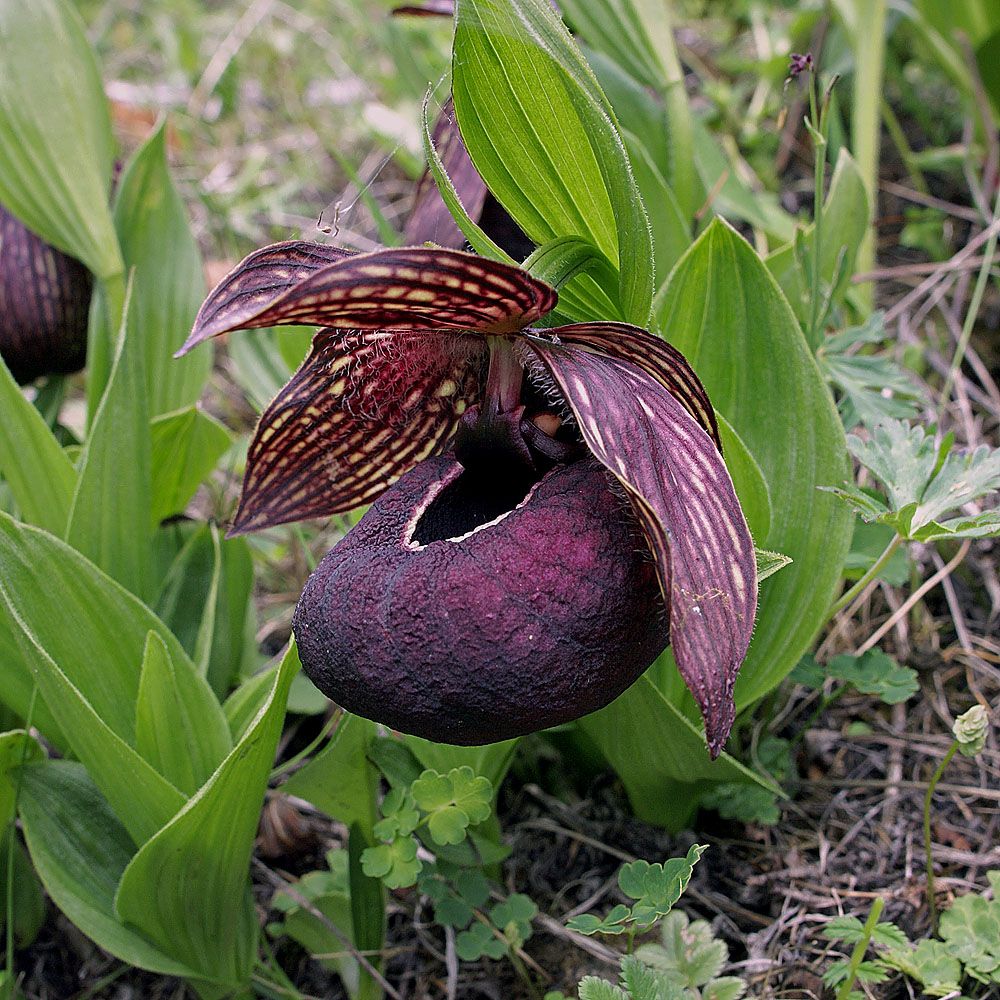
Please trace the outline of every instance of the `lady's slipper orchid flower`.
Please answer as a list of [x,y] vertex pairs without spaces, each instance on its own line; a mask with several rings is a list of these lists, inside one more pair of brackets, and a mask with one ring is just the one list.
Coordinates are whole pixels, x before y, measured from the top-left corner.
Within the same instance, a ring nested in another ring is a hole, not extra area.
[[92,290],[92,277],[84,265],[51,246],[0,205],[0,355],[17,381],[23,385],[45,374],[68,374],[79,370],[85,363],[89,304]]
[[242,497],[234,524],[236,533],[341,512],[378,499],[356,527],[325,557],[305,588],[293,621],[304,669],[322,690],[347,710],[440,742],[479,744],[519,735],[593,712],[629,687],[670,640],[681,675],[702,709],[710,753],[718,755],[734,720],[733,685],[751,636],[757,601],[754,547],[720,451],[714,412],[699,381],[679,352],[641,328],[601,321],[540,330],[531,326],[557,305],[556,290],[515,267],[449,249],[403,248],[360,254],[309,243],[288,241],[253,253],[209,294],[183,351],[226,331],[288,323],[320,325],[310,356],[263,414],[250,447]]

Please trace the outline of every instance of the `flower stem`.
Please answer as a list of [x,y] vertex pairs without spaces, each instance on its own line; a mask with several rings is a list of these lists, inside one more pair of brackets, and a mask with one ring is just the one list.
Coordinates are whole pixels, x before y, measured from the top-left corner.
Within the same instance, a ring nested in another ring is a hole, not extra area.
[[484,403],[491,413],[499,414],[515,409],[520,401],[523,376],[523,367],[516,355],[511,341],[501,337],[490,337],[488,340],[490,352],[490,360],[484,399]]
[[[874,0],[869,4],[855,4],[854,8],[857,15],[853,41],[855,64],[851,134],[853,151],[869,200],[869,222],[857,256],[855,268],[857,272],[866,273],[873,270],[875,255],[874,221],[877,211],[880,113],[885,54],[885,31],[887,0]],[[865,307],[870,308],[874,299],[874,283],[858,286],[857,292]]]
[[810,318],[808,330],[808,340],[813,350],[817,349],[822,339],[819,332],[821,251],[825,169],[827,149],[823,120],[826,116],[821,113],[817,94],[819,83],[817,74],[812,73],[809,90],[811,128],[814,150],[814,226],[812,246],[810,312]]
[[901,536],[896,534],[879,557],[857,582],[842,595],[830,608],[827,614],[827,619],[830,619],[846,607],[875,580],[881,571],[889,561],[903,540]]
[[933,793],[945,770],[959,748],[958,740],[954,740],[936,770],[927,788],[924,799],[923,822],[924,841],[926,861],[926,886],[931,932],[936,932],[937,926],[937,915],[930,821],[931,806]]
[[848,974],[836,993],[836,1000],[847,1000],[852,990],[863,959],[871,940],[874,929],[881,915],[884,905],[884,898],[876,897],[862,931],[862,935],[855,945],[849,961]]

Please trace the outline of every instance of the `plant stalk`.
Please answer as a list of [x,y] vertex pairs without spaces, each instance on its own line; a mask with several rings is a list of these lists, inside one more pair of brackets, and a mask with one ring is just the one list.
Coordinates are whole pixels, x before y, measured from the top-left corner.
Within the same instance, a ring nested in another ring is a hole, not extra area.
[[936,770],[927,788],[924,799],[923,820],[923,828],[926,864],[926,887],[931,933],[936,933],[938,917],[935,896],[935,888],[930,820],[932,796],[945,770],[959,748],[958,740],[954,740]]
[[827,154],[827,144],[825,134],[825,115],[821,112],[817,95],[818,85],[818,75],[814,72],[811,76],[809,88],[811,131],[814,149],[814,222],[811,261],[811,273],[810,316],[807,338],[814,353],[822,341],[820,330],[820,282],[825,169]]
[[827,614],[828,621],[846,607],[873,582],[881,571],[889,561],[903,540],[901,536],[896,534],[879,557],[857,582],[842,595],[830,608]]
[[[885,55],[885,31],[887,0],[869,0],[869,2],[855,4],[856,19],[854,40],[855,66],[852,119],[852,141],[855,157],[869,200],[870,221],[857,255],[856,272],[866,273],[874,270],[875,252],[874,222],[876,215],[879,160],[880,114]],[[858,286],[856,291],[866,309],[870,310],[874,301],[875,286],[874,282]]]
[[871,940],[874,929],[878,922],[884,906],[884,898],[876,897],[864,926],[861,937],[855,945],[850,958],[847,978],[843,982],[837,991],[836,1000],[848,1000],[856,980],[859,969]]

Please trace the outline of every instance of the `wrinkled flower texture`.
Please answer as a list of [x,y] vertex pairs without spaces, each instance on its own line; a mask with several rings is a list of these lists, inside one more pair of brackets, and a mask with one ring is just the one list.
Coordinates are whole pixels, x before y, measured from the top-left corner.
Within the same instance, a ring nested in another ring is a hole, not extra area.
[[658,337],[626,323],[594,322],[547,328],[533,326],[557,306],[557,290],[519,268],[453,249],[414,247],[359,253],[308,242],[284,242],[252,253],[209,294],[182,352],[227,331],[284,324],[319,325],[310,355],[261,417],[251,444],[234,533],[371,506],[357,526],[325,556],[305,587],[292,621],[304,670],[323,692],[351,712],[438,742],[472,745],[498,741],[568,721],[600,708],[628,688],[670,641],[679,670],[702,711],[710,755],[719,754],[734,721],[733,685],[751,637],[757,594],[754,547],[722,455],[713,409],[699,380],[680,353]]
[[26,384],[45,374],[69,374],[83,367],[86,355],[86,339],[92,278],[84,265],[48,244],[5,208],[0,205],[0,355],[18,383]]

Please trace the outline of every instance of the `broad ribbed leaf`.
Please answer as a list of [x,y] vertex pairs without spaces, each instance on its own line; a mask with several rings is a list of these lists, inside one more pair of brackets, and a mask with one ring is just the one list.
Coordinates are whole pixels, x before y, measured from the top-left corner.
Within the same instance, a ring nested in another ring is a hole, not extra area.
[[167,161],[165,120],[127,164],[119,183],[114,204],[114,219],[127,269],[135,269],[132,285],[133,320],[141,332],[149,411],[151,418],[198,402],[212,366],[212,351],[200,352],[196,357],[177,360],[172,357],[189,332],[205,293],[201,256],[192,232],[185,207],[173,182]]
[[609,259],[618,263],[618,295],[625,320],[646,324],[653,285],[653,253],[647,218],[613,111],[596,78],[548,0],[460,0],[453,53],[453,92],[460,128],[470,156],[490,190],[533,242],[540,245],[562,236],[580,236],[595,244]]
[[108,205],[114,149],[110,118],[99,69],[74,6],[64,0],[0,0],[0,167],[0,201],[31,229],[60,250],[84,262],[98,277],[107,278],[122,272],[122,261]]
[[41,645],[28,624],[18,613],[9,590],[0,579],[0,614],[9,615],[17,626],[16,641],[22,657],[31,665],[39,690],[63,731],[68,734],[72,748],[112,806],[136,844],[141,844],[167,822],[183,805],[184,797],[103,720],[61,667]]
[[183,793],[191,795],[205,782],[232,747],[228,725],[220,705],[206,682],[182,659],[175,663],[162,639],[152,630],[147,637],[136,709],[136,749],[153,767]]
[[752,634],[757,592],[753,543],[727,470],[714,442],[683,405],[652,376],[628,361],[534,341],[533,346],[555,378],[575,414],[586,444],[594,454],[627,488],[654,555],[669,612],[672,649],[681,674],[702,710],[711,756],[718,756],[735,718],[733,686]]
[[[303,244],[280,244],[252,254],[215,288],[201,308],[193,331],[180,353],[207,339],[227,331],[284,324],[311,324],[340,329],[365,330],[468,330],[486,333],[509,333],[529,324],[553,309],[557,299],[555,291],[518,268],[455,250],[423,248],[397,248],[344,256],[334,263],[306,272],[312,263],[301,263]],[[333,248],[323,247],[320,252],[330,254]]]
[[149,416],[144,361],[143,331],[137,324],[135,297],[128,294],[109,379],[96,413],[79,466],[79,478],[65,535],[70,544],[138,596],[148,600],[151,587],[152,500]]
[[24,519],[53,533],[61,534],[65,529],[77,480],[76,471],[39,412],[23,394],[5,365],[0,358],[0,441],[0,474],[7,483]]
[[824,621],[839,582],[851,535],[851,512],[816,487],[838,485],[849,476],[846,442],[836,410],[795,317],[770,274],[749,245],[723,222],[714,222],[677,266],[655,310],[660,330],[684,353],[703,381],[715,406],[733,425],[762,469],[769,490],[773,513],[769,536],[755,540],[762,547],[788,556],[794,561],[763,586],[755,636],[736,691],[742,706],[774,687],[794,666]]
[[[0,576],[20,617],[108,726],[127,742],[133,740],[135,703],[147,633],[152,629],[166,642],[174,662],[186,655],[175,637],[147,607],[68,545],[47,533],[19,523],[0,513]],[[30,686],[15,701],[9,683],[13,677],[31,678],[30,660],[19,657],[14,635],[20,629],[14,617],[0,610],[0,638],[4,651],[4,682],[0,687],[0,697],[24,717]],[[35,714],[44,735],[64,750],[67,745],[58,732],[51,732],[38,717],[42,704],[37,705]]]
[[305,799],[348,827],[356,823],[370,833],[375,820],[375,796],[378,783],[378,775],[368,756],[370,746],[377,733],[377,725],[363,718],[344,713],[329,741],[320,753],[294,774],[282,787],[282,792]]
[[181,962],[163,953],[133,930],[124,926],[114,914],[114,896],[121,876],[135,849],[128,834],[80,763],[52,760],[23,767],[19,810],[31,858],[49,894],[62,912],[85,934],[106,951],[129,964],[166,975],[189,977],[193,972]]
[[331,515],[370,502],[411,467],[445,445],[465,409],[477,399],[485,368],[486,346],[479,338],[451,334],[338,331],[321,331],[316,338],[312,354],[263,415],[249,451],[241,503],[234,522],[233,532],[253,530],[293,520]]
[[288,687],[300,664],[293,644],[284,659],[267,698],[241,739],[204,786],[164,828],[142,846],[122,875],[114,905],[118,918],[144,932],[158,947],[196,971],[205,980],[237,985],[248,979],[257,951],[258,924],[249,885],[249,864],[263,798],[283,720]]
[[232,439],[225,427],[198,407],[191,407],[155,418],[151,425],[152,507],[152,522],[154,527],[169,516],[182,513],[200,485],[214,469],[218,461],[232,443]]
[[656,670],[655,666],[607,707],[581,720],[581,726],[594,741],[622,779],[634,811],[640,819],[678,831],[690,825],[697,804],[697,796],[680,782],[714,783],[719,782],[766,785],[763,780],[725,753],[713,762],[706,758],[702,733],[690,720],[664,696],[651,678]]
[[713,407],[701,383],[681,353],[664,341],[637,327],[621,323],[597,322],[570,325],[551,329],[548,333],[562,343],[578,345],[618,359],[629,361],[653,377],[675,397],[713,439],[721,451],[721,441]]

